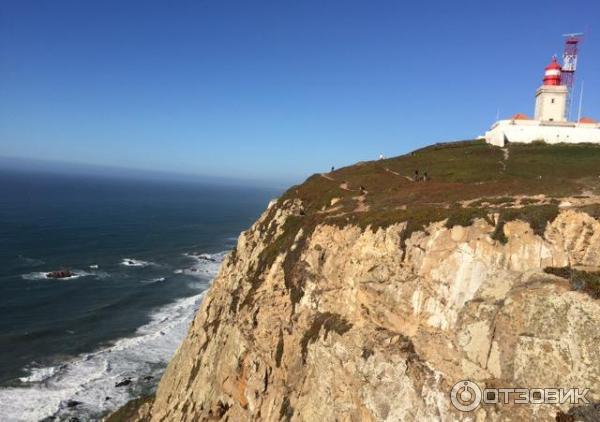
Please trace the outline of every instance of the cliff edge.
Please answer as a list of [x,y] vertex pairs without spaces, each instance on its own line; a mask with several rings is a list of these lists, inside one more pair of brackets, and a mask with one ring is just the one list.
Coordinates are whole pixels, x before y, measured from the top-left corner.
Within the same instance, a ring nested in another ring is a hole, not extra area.
[[[225,260],[186,337],[165,372],[154,399],[140,402],[127,418],[142,421],[266,421],[555,420],[600,420],[600,193],[600,147],[585,145],[511,145],[503,149],[475,141],[432,146],[397,158],[364,163],[312,177],[271,204],[256,223],[240,236],[236,249]],[[508,403],[481,403],[470,411],[461,410],[452,402],[451,389],[459,381],[469,381],[482,388],[588,388],[585,403],[516,404],[512,396]]]

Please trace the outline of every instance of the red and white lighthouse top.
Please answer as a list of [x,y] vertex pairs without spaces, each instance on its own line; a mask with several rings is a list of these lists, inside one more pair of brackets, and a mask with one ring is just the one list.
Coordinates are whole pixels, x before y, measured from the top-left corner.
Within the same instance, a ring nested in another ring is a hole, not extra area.
[[545,68],[545,73],[543,81],[543,85],[561,85],[561,67],[557,60],[556,56],[554,56],[551,63]]

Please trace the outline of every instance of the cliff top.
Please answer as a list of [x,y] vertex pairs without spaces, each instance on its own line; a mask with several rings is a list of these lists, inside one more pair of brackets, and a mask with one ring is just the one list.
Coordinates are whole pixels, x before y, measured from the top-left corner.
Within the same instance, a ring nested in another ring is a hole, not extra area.
[[[487,220],[495,229],[491,237],[502,244],[508,242],[504,228],[506,221],[521,220],[527,222],[535,234],[543,235],[547,225],[557,217],[560,208],[570,208],[586,212],[595,218],[600,217],[600,147],[586,144],[566,145],[529,144],[511,145],[502,149],[478,140],[433,145],[395,158],[360,163],[325,174],[316,174],[308,178],[303,184],[291,187],[270,210],[257,230],[265,234],[266,247],[260,255],[251,291],[246,297],[244,305],[252,303],[254,293],[260,286],[262,272],[271,266],[281,251],[288,250],[283,263],[286,273],[286,286],[289,290],[292,302],[297,303],[303,295],[303,287],[295,282],[294,268],[305,243],[319,224],[343,227],[350,224],[373,230],[403,222],[407,223],[400,240],[402,248],[414,232],[423,231],[433,222],[445,221],[446,227],[469,226],[478,218]],[[285,221],[281,230],[271,223],[280,208],[289,208],[292,203],[300,204]]]
[[456,223],[470,224],[473,217],[482,216],[488,212],[527,207],[528,212],[539,211],[548,212],[557,207],[560,201],[569,198],[583,206],[600,193],[600,147],[586,144],[566,145],[527,144],[510,145],[506,148],[495,147],[478,140],[433,145],[395,158],[361,163],[324,174],[313,175],[302,184],[289,189],[281,200],[296,198],[302,199],[306,213],[321,221],[341,225],[352,223],[375,228],[401,221],[420,219],[430,221],[450,218]]

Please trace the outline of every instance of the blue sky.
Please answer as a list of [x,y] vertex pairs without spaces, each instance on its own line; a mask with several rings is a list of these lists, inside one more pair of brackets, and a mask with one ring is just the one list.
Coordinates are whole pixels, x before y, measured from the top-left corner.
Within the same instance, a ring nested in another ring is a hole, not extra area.
[[533,113],[533,96],[552,54],[562,52],[562,32],[586,31],[577,81],[585,80],[584,114],[600,118],[600,34],[598,26],[599,1],[405,1],[374,0],[230,1],[54,1],[4,0],[0,6],[0,156],[38,159],[256,180],[277,185],[300,181],[314,172],[375,158],[381,153],[391,157],[437,141],[472,138],[483,133],[499,114]]

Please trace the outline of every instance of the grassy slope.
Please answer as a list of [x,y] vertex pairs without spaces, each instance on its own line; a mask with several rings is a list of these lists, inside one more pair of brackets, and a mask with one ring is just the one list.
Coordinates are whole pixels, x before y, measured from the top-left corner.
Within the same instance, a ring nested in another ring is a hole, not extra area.
[[[507,148],[509,157],[505,161],[502,149],[488,145],[481,141],[467,141],[458,143],[434,145],[397,158],[357,164],[328,174],[334,181],[319,175],[314,175],[301,185],[292,187],[283,198],[299,197],[305,202],[309,215],[329,205],[332,198],[343,198],[340,203],[343,207],[337,214],[347,221],[362,224],[384,225],[417,217],[422,214],[431,214],[431,218],[446,217],[454,213],[459,202],[481,200],[473,208],[481,209],[488,198],[487,208],[497,209],[510,204],[512,198],[518,195],[532,196],[539,194],[557,198],[580,194],[585,191],[596,193],[600,192],[600,147],[589,145],[512,145]],[[359,186],[366,188],[365,204],[369,207],[369,212],[355,212]],[[418,168],[420,175],[426,171],[431,179],[426,182],[414,182],[409,180]],[[352,192],[339,188],[345,182]],[[332,219],[331,215],[321,215],[322,220]]]

